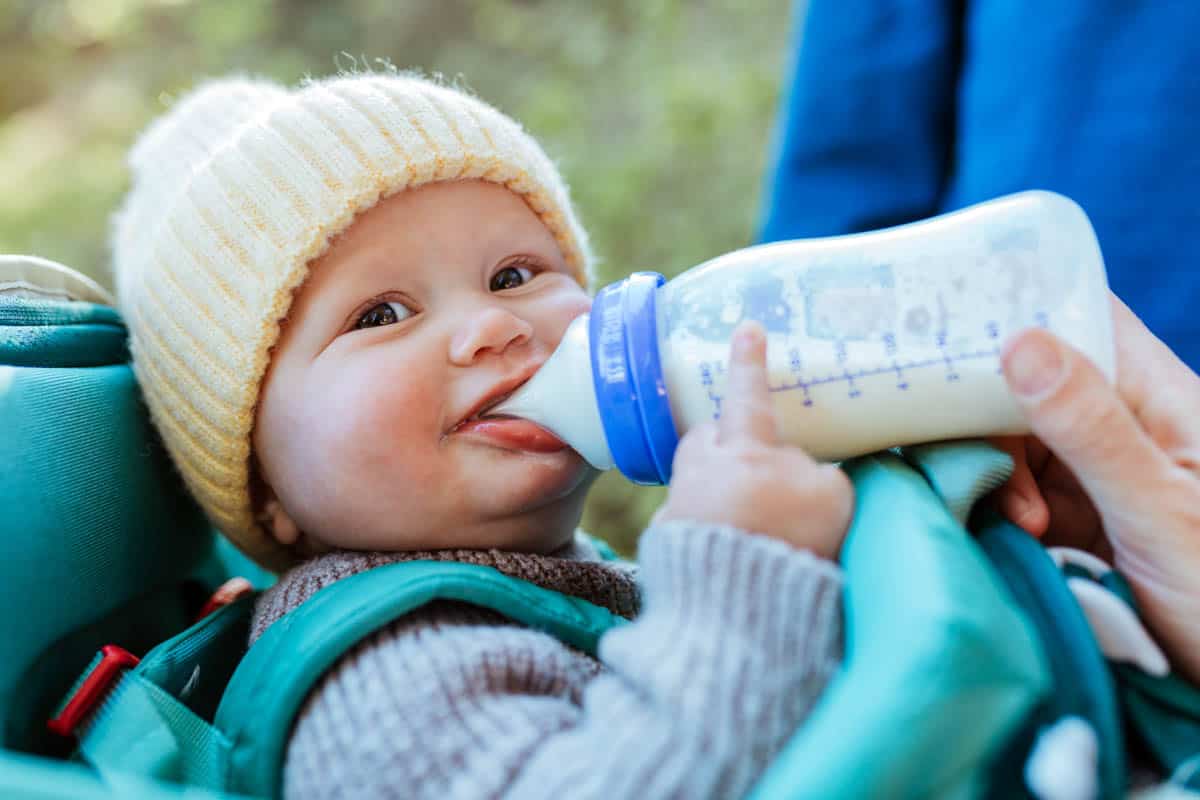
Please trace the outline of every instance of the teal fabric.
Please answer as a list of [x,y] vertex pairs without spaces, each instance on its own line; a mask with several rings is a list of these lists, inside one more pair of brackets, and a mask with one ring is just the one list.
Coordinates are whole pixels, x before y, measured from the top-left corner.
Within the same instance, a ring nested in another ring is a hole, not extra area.
[[[1112,669],[1130,737],[1138,741],[1142,749],[1166,775],[1175,775],[1175,784],[1200,793],[1200,687],[1173,673],[1160,677],[1152,676],[1129,664],[1111,663]],[[1082,571],[1071,576],[1099,583],[1125,602],[1137,615],[1141,613],[1130,585],[1120,573],[1112,570],[1098,577]]]
[[[845,573],[846,658],[842,672],[754,790],[756,800],[817,797],[979,797],[985,789],[986,768],[1010,736],[1051,688],[1050,675],[1034,631],[1015,607],[976,544],[922,475],[894,454],[878,454],[843,464],[856,489],[855,515],[841,554]],[[946,486],[977,486],[950,503],[972,502],[983,483],[962,478],[999,469],[1001,476],[1011,467],[989,449],[966,445],[924,462]]]
[[921,445],[903,448],[902,456],[923,475],[956,521],[966,527],[969,516],[977,501],[1004,483],[1012,473],[1012,461],[1008,455],[981,441],[969,440],[944,443]]
[[46,367],[88,367],[122,363],[128,360],[125,329],[116,311],[111,308],[88,303],[44,300],[0,296],[0,364],[15,366]]
[[230,742],[209,722],[229,679],[244,654],[254,597],[247,596],[206,616],[185,631],[151,649],[136,667],[122,676],[81,732],[77,757],[109,781],[116,782],[128,775],[217,790],[228,783]]
[[1126,779],[1124,738],[1114,682],[1087,620],[1067,586],[1061,572],[1038,541],[992,512],[983,514],[978,541],[1017,604],[1037,632],[1040,648],[1046,655],[1054,687],[995,766],[991,797],[1004,798],[1025,796],[1020,772],[1029,749],[1041,729],[1071,715],[1087,721],[1096,735],[1099,748],[1099,798],[1123,797]]
[[528,626],[545,631],[576,648],[594,655],[602,633],[626,621],[605,608],[504,575],[489,567],[457,563],[413,561],[389,565],[345,578],[327,587],[271,625],[256,642],[237,669],[216,714],[215,723],[233,745],[229,790],[251,795],[274,798],[279,792],[286,738],[304,697],[322,674],[358,641],[402,614],[436,599],[458,600],[490,608]]
[[1144,748],[1167,775],[1174,775],[1178,784],[1200,793],[1200,689],[1174,673],[1157,679],[1129,665],[1115,664],[1114,669],[1118,682],[1118,688],[1132,734],[1140,740]]
[[181,784],[220,790],[226,782],[230,744],[224,736],[168,692],[135,671],[123,677],[94,715],[81,741],[79,756],[100,774],[108,776],[129,773]]
[[150,681],[175,697],[180,698],[193,713],[211,721],[231,679],[246,651],[250,621],[256,596],[248,595],[212,612],[182,632],[155,647],[146,654],[133,672]]
[[155,647],[117,683],[81,733],[78,757],[103,774],[128,772],[172,782],[218,789],[227,784],[230,743],[210,722],[231,675],[244,654],[254,597],[248,596],[214,611],[181,633]]
[[[361,639],[388,622],[437,598],[464,601],[490,608],[593,654],[604,632],[625,620],[605,608],[504,575],[488,567],[444,562],[409,562],[383,567],[336,582],[271,626],[247,653],[243,653],[254,597],[247,597],[221,609],[151,651],[136,668],[125,674],[92,717],[81,739],[79,757],[110,781],[126,773],[211,789],[234,790],[254,797],[277,796],[283,756],[292,720],[312,686],[337,659]],[[222,696],[213,723],[208,721],[212,698]],[[219,689],[205,700],[205,684]]]
[[233,794],[165,783],[131,773],[99,774],[82,766],[0,749],[0,796],[8,800],[143,800],[240,800]]
[[[25,670],[12,676],[14,689],[4,710],[8,728],[5,732],[4,747],[42,754],[60,754],[65,742],[47,729],[45,724],[75,678],[103,644],[115,643],[136,654],[144,653],[166,637],[188,625],[195,612],[195,606],[179,585],[168,584],[137,596],[100,617],[60,637],[33,655],[28,647],[40,642],[15,642],[4,650],[30,659]],[[25,613],[31,616],[43,612],[35,603],[44,602],[44,598],[33,597]]]
[[185,578],[211,557],[214,538],[200,511],[187,496],[149,422],[129,365],[124,330],[114,309],[90,304],[0,296],[0,516],[0,606],[20,612],[0,615],[0,636],[7,656],[0,663],[0,746],[38,751],[48,747],[42,724],[87,658],[117,632],[144,641],[161,641],[184,625],[178,593]]

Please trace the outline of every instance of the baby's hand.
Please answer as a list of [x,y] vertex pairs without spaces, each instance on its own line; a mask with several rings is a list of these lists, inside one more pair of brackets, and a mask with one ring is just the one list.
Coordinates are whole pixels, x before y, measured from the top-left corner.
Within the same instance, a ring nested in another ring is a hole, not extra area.
[[669,494],[654,521],[684,520],[732,526],[765,535],[829,559],[836,559],[848,528],[853,508],[853,488],[847,476],[836,465],[820,465],[799,448],[779,443],[768,389],[765,333],[757,323],[743,323],[734,333],[727,385],[720,420],[691,429],[681,441],[675,455]]

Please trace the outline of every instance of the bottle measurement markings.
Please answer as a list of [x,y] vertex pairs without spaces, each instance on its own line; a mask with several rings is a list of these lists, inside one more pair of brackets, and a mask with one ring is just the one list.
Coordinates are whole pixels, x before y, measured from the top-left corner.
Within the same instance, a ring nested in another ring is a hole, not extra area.
[[[969,361],[996,359],[999,372],[1000,339],[1001,335],[999,323],[989,320],[984,326],[984,333],[990,346],[978,350],[953,353],[948,349],[948,336],[945,331],[939,331],[934,335],[938,356],[919,360],[903,361],[898,358],[898,345],[894,333],[885,333],[882,338],[887,362],[877,367],[852,370],[847,366],[850,361],[847,344],[844,340],[837,340],[834,344],[835,361],[842,370],[823,377],[803,377],[804,366],[800,349],[793,347],[788,350],[788,367],[793,379],[783,384],[769,387],[771,393],[800,390],[803,394],[802,406],[813,407],[814,401],[811,390],[815,387],[841,383],[846,385],[848,400],[862,396],[863,392],[858,380],[892,373],[896,378],[895,390],[906,391],[911,387],[907,373],[939,366],[945,369],[944,379],[948,382],[958,382],[961,378],[956,365]],[[706,361],[699,364],[701,382],[713,407],[713,418],[718,419],[720,415],[722,396],[715,388],[717,376],[723,377],[725,363],[717,361]],[[1034,323],[1040,327],[1049,327],[1048,314],[1040,311],[1034,314]]]
[[[785,384],[769,387],[770,392],[781,392],[802,389],[805,393],[807,407],[812,405],[809,389],[813,387],[844,382],[848,384],[848,397],[853,398],[861,396],[862,390],[852,381],[884,374],[897,374],[902,378],[895,388],[902,391],[909,389],[909,383],[903,376],[904,371],[918,370],[936,366],[945,367],[948,360],[952,366],[960,362],[996,358],[1000,355],[999,347],[990,349],[943,355],[921,360],[902,362],[894,360],[889,364],[875,368],[866,368],[827,376],[796,380]],[[949,382],[956,382],[960,377],[955,370],[944,377]]]
[[813,402],[807,386],[802,382],[802,361],[798,347],[789,350],[789,366],[792,372],[800,382],[797,388],[801,388],[804,394],[803,405],[807,407],[812,406]]

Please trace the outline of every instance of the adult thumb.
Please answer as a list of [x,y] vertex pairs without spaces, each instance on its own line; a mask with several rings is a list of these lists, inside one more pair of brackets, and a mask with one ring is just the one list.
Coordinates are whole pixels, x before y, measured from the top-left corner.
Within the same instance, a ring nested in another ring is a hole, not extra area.
[[1152,495],[1148,492],[1170,466],[1170,460],[1148,435],[1116,389],[1086,357],[1045,330],[1033,329],[1020,334],[1007,344],[1002,355],[1002,368],[1009,388],[1036,436],[1073,472],[1102,515],[1138,507]]

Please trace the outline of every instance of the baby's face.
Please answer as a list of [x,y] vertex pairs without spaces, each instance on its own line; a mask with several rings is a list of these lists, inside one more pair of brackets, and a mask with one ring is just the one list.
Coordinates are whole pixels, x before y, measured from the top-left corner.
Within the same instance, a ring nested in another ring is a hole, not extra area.
[[590,298],[574,280],[552,235],[518,196],[491,182],[468,181],[436,184],[399,193],[359,217],[312,266],[309,278],[297,295],[273,355],[256,414],[254,448],[276,517],[275,534],[286,541],[291,524],[316,546],[388,550],[491,547],[546,552],[564,544],[572,534],[595,473],[577,453],[513,425],[461,424],[531,375],[553,352],[570,321],[590,308]]

